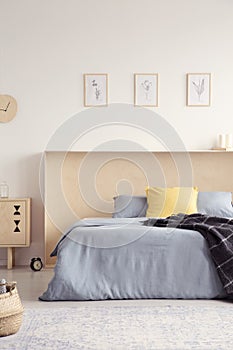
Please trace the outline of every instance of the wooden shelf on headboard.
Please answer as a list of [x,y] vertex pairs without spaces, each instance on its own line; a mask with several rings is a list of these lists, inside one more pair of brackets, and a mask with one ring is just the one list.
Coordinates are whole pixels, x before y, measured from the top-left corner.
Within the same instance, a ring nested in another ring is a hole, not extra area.
[[[169,151],[165,149],[161,150],[146,150],[146,151],[142,149],[138,150],[134,150],[118,151],[114,150],[100,151],[98,149],[90,150],[78,150],[80,151],[74,150],[69,150],[68,153],[90,153],[88,152],[97,153],[133,153],[131,152],[140,153],[150,152],[153,153],[211,153],[218,152],[218,153],[222,152],[224,153],[229,152],[233,152],[233,149],[221,148],[213,148],[211,149],[202,149],[182,150],[175,150]],[[54,151],[56,150],[50,150],[52,151],[47,151],[44,153],[66,153],[68,152],[64,150],[60,150]]]
[[[232,152],[207,150],[191,150],[187,152],[174,151],[171,155],[168,151],[146,152],[79,152],[75,151],[67,152],[57,151],[46,152],[45,158],[45,266],[54,266],[55,258],[50,258],[49,254],[54,248],[58,240],[67,227],[80,218],[89,217],[110,216],[113,209],[113,197],[117,192],[117,183],[122,179],[126,179],[132,184],[133,194],[144,194],[146,185],[167,187],[176,186],[197,186],[200,191],[233,191],[233,156]],[[81,167],[83,172],[80,185],[78,175]],[[94,195],[95,188],[100,197]]]

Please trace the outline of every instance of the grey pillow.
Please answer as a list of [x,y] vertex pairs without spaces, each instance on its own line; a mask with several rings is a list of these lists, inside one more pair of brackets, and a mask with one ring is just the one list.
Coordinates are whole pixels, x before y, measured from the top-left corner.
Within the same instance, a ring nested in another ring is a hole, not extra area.
[[147,206],[147,200],[146,196],[136,196],[124,195],[120,195],[113,198],[114,200],[114,212],[112,216],[114,218],[129,218],[140,217],[144,217],[146,216]]
[[198,212],[204,214],[211,215],[209,216],[228,217],[232,217],[233,219],[232,197],[232,193],[230,192],[199,192],[198,195],[197,204]]

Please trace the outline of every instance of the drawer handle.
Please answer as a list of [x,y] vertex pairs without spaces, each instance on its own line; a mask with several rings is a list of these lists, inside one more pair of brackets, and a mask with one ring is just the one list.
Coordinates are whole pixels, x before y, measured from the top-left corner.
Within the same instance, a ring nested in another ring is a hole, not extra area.
[[19,208],[20,210],[20,205],[14,205],[15,210],[14,215],[20,215]]
[[14,230],[14,232],[20,232],[20,230],[18,226],[20,222],[20,220],[14,220],[16,226]]

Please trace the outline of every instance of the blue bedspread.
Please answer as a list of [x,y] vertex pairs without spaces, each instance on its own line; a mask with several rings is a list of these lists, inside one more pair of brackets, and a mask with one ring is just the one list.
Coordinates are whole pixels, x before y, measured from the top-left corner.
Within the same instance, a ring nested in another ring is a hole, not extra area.
[[47,290],[40,296],[40,300],[50,301],[54,300],[92,300],[115,299],[168,298],[182,298],[187,299],[224,297],[225,293],[211,258],[206,241],[198,232],[189,230],[143,226],[144,218],[132,219],[124,219],[85,219],[78,222],[68,231],[64,239],[59,242],[54,252],[57,256],[57,261],[54,272],[54,276],[48,286]]

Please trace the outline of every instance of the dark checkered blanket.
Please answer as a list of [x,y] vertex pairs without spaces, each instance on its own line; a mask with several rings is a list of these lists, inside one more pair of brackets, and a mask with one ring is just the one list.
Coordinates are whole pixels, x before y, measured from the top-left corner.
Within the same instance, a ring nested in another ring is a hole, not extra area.
[[233,219],[206,216],[201,214],[190,214],[192,215],[177,214],[164,219],[155,219],[157,218],[148,219],[144,224],[148,226],[168,227],[172,227],[197,231],[204,237],[208,244],[211,255],[224,288],[228,295],[233,294]]

